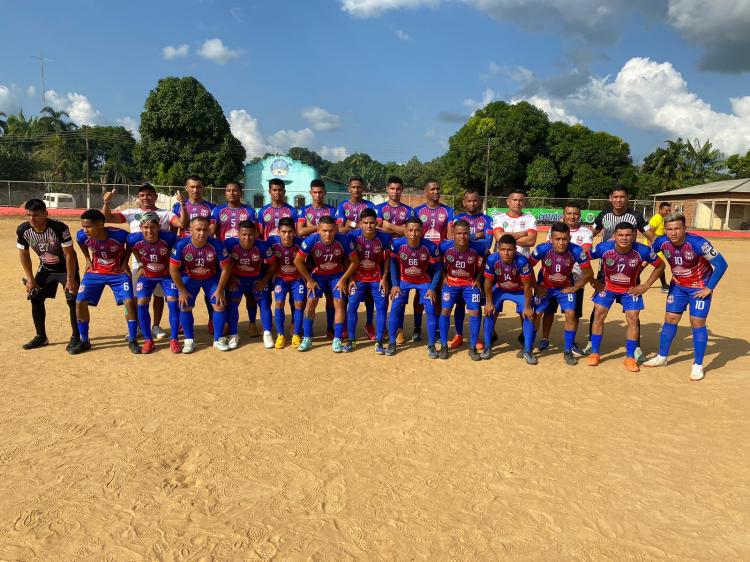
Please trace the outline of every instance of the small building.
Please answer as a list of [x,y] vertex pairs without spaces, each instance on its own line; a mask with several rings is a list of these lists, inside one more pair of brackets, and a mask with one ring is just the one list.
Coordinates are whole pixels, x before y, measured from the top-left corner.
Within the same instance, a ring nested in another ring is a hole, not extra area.
[[680,211],[685,215],[687,226],[693,229],[718,230],[750,230],[750,178],[743,178],[708,183],[660,193],[654,195],[654,208],[658,208],[658,203],[665,201],[671,202],[674,211]]
[[[320,177],[317,168],[286,156],[273,155],[256,162],[246,164],[244,171],[244,200],[257,209],[271,202],[268,190],[270,180],[276,178],[285,182],[287,202],[299,210],[312,202],[310,196],[310,184],[312,180]],[[340,202],[346,200],[349,196],[347,187],[345,183],[327,177],[322,179],[326,185],[327,193],[326,203],[335,207]]]

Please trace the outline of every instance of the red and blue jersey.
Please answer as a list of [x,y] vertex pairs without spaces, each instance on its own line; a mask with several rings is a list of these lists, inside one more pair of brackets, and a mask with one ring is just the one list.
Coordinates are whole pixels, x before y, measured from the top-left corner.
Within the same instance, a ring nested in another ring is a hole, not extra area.
[[[196,217],[203,217],[207,219],[210,219],[213,210],[217,205],[205,199],[195,203],[188,201],[184,203],[189,220],[191,220]],[[181,203],[175,203],[173,207],[173,213],[179,217],[181,212]],[[190,229],[189,226],[186,228],[181,230],[181,236],[186,237],[190,235]]]
[[304,239],[297,254],[306,258],[309,256],[313,259],[314,267],[311,274],[323,276],[338,274],[344,271],[344,259],[356,255],[356,250],[353,241],[347,234],[335,233],[333,241],[329,244],[325,244],[321,239],[319,233],[315,233]]
[[621,294],[627,293],[628,289],[638,285],[638,279],[644,261],[658,266],[660,260],[655,251],[648,246],[637,242],[633,243],[633,248],[628,252],[622,253],[617,249],[614,238],[597,245],[595,249],[590,253],[590,259],[601,259],[601,270],[604,274],[605,284],[605,290]]
[[223,204],[214,208],[211,213],[210,219],[210,223],[216,226],[216,236],[219,240],[224,241],[230,238],[235,238],[239,237],[239,226],[240,222],[248,220],[257,223],[257,219],[255,211],[252,207],[242,204],[234,209],[227,204]]
[[380,282],[383,275],[385,260],[390,258],[391,235],[376,230],[375,237],[371,240],[366,238],[361,229],[350,231],[349,236],[353,241],[360,261],[359,266],[354,274],[354,280],[361,282]]
[[499,253],[494,253],[487,258],[484,270],[484,274],[485,278],[491,279],[497,288],[505,292],[519,292],[524,290],[524,282],[532,279],[532,269],[528,259],[523,255],[516,253],[512,262],[507,265],[502,259]]
[[230,238],[225,244],[227,252],[232,263],[232,274],[242,277],[253,277],[261,275],[263,265],[269,265],[274,263],[275,259],[274,251],[270,244],[262,240],[256,240],[251,248],[247,249],[243,248],[238,238]]
[[377,205],[376,208],[378,223],[381,224],[385,221],[397,226],[403,226],[408,218],[414,215],[414,209],[411,207],[402,203],[396,206],[390,205],[388,201]]
[[477,278],[478,273],[482,271],[483,261],[487,253],[486,247],[482,244],[478,242],[470,241],[467,249],[462,251],[457,248],[453,240],[447,240],[440,243],[439,250],[443,257],[443,269],[446,281],[449,286],[471,286]]
[[459,220],[464,220],[469,223],[470,229],[470,239],[476,239],[478,233],[483,232],[485,239],[491,239],[493,231],[493,219],[487,215],[482,213],[472,214],[462,212],[454,216],[453,224]]
[[291,218],[296,225],[298,218],[298,214],[296,209],[290,205],[285,203],[277,208],[271,204],[265,205],[258,214],[258,221],[261,226],[263,238],[267,240],[271,236],[278,235],[278,223],[281,218]]
[[219,275],[221,267],[230,263],[230,258],[223,243],[215,238],[209,237],[206,243],[201,248],[194,245],[191,238],[183,238],[178,241],[172,251],[169,263],[179,266],[181,273],[193,279],[200,280],[210,279]]
[[685,242],[679,246],[673,245],[665,235],[657,237],[652,244],[654,251],[663,253],[670,266],[673,280],[677,285],[688,288],[705,288],[713,272],[713,268],[710,262],[719,255],[711,243],[704,238],[687,232]]
[[422,240],[418,246],[414,247],[410,246],[406,237],[399,237],[392,242],[391,249],[391,259],[397,263],[393,264],[398,267],[400,281],[403,282],[417,284],[424,284],[432,282],[428,270],[431,265],[439,263],[441,259],[440,249],[437,245],[428,240]]
[[169,264],[171,252],[177,241],[177,236],[174,232],[164,231],[159,231],[156,243],[151,243],[146,240],[141,232],[128,234],[127,241],[132,250],[133,254],[140,263],[143,264],[143,276],[150,278],[160,278],[169,277]]
[[303,224],[308,223],[313,226],[318,224],[320,217],[327,216],[335,217],[336,210],[333,206],[326,204],[319,208],[316,208],[311,204],[304,207],[298,218],[298,223]]
[[94,273],[108,275],[116,275],[122,273],[122,261],[127,249],[127,243],[128,233],[124,230],[112,227],[104,227],[107,234],[105,240],[98,240],[87,236],[82,229],[77,232],[77,241],[80,246],[88,248],[92,266],[91,272]]
[[451,207],[441,204],[433,208],[429,207],[425,204],[414,208],[414,214],[422,221],[423,225],[424,238],[429,241],[438,244],[447,238],[447,230],[448,226],[454,219],[454,211]]
[[540,272],[542,285],[547,288],[563,288],[571,285],[571,278],[575,264],[579,264],[582,269],[590,267],[590,261],[585,251],[578,245],[569,242],[567,249],[562,253],[556,253],[551,242],[546,242],[533,249],[529,261],[532,267],[541,261],[542,267]]
[[340,202],[337,208],[335,217],[338,224],[351,222],[358,223],[362,211],[367,208],[375,209],[374,203],[364,200],[356,203],[349,201]]
[[285,281],[293,281],[300,278],[301,274],[297,269],[294,262],[303,241],[302,238],[294,237],[292,245],[288,247],[283,245],[279,236],[272,236],[267,241],[274,253],[276,261],[278,265],[276,277],[280,278]]

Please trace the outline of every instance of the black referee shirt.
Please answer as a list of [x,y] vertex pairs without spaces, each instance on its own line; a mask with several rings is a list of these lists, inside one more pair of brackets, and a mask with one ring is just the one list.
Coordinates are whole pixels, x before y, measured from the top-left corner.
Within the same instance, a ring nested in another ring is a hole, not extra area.
[[602,241],[606,241],[612,237],[615,231],[616,225],[622,222],[627,222],[633,225],[636,229],[642,233],[650,229],[650,226],[641,214],[632,209],[627,208],[623,214],[617,215],[611,210],[604,210],[599,213],[595,219],[594,224],[594,230],[601,231]]

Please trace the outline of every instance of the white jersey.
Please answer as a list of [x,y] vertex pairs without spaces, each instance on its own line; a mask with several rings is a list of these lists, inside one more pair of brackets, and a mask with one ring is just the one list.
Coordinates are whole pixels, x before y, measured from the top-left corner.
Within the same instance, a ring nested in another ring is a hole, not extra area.
[[[140,220],[142,216],[146,211],[138,208],[127,209],[114,211],[114,213],[119,213],[125,220],[128,224],[131,233],[135,233],[140,232]],[[159,217],[159,222],[160,230],[166,231],[170,231],[171,222],[172,218],[176,216],[171,210],[157,209],[152,209]]]
[[[533,231],[537,230],[536,220],[534,216],[528,213],[525,213],[517,217],[510,217],[507,213],[501,212],[493,216],[493,231],[497,229],[503,232],[513,233]],[[517,252],[529,258],[531,252],[531,248],[517,245]]]
[[[593,232],[588,227],[580,226],[576,229],[570,231],[571,237],[571,242],[579,246],[583,247],[587,245],[589,246],[593,246]],[[579,264],[575,262],[572,272],[572,274],[574,281],[578,281],[582,275],[582,271]],[[548,232],[547,240],[550,240],[551,236],[551,231]]]

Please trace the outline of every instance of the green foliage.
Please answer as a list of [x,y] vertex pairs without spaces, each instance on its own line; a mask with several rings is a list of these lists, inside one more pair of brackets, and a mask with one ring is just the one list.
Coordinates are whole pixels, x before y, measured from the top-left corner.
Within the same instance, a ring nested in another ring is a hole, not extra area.
[[750,177],[750,149],[744,156],[736,154],[730,156],[725,163],[727,170],[736,178],[746,178]]
[[382,189],[386,178],[386,166],[379,162],[372,159],[368,154],[362,153],[355,153],[340,161],[331,165],[328,171],[329,177],[345,182],[352,176],[359,176],[363,178],[366,190],[377,190]]
[[538,156],[527,166],[526,177],[524,184],[528,191],[529,197],[553,197],[555,193],[555,189],[559,182],[559,178],[554,164],[549,158],[542,156]]
[[330,167],[332,166],[332,162],[325,159],[315,152],[306,148],[298,147],[292,147],[287,152],[287,156],[296,160],[300,161],[317,169],[320,176],[328,176]]
[[6,178],[18,180],[29,180],[34,178],[37,166],[35,161],[17,144],[6,143],[0,142],[0,178]]

